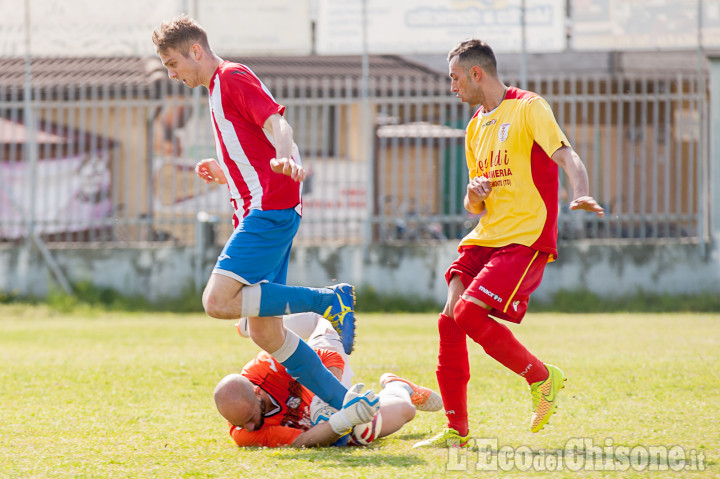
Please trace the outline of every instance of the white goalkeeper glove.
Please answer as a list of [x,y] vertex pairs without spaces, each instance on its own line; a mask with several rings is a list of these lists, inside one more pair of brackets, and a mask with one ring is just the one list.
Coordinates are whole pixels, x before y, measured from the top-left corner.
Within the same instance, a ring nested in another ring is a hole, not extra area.
[[371,421],[379,409],[379,399],[373,391],[369,390],[361,394],[360,393],[364,386],[362,382],[351,387],[345,395],[342,409],[336,412],[330,416],[329,422],[334,432],[341,435],[348,434],[354,425],[364,424]]
[[311,402],[310,409],[310,416],[312,427],[322,422],[328,421],[331,415],[338,411],[317,396],[314,396]]

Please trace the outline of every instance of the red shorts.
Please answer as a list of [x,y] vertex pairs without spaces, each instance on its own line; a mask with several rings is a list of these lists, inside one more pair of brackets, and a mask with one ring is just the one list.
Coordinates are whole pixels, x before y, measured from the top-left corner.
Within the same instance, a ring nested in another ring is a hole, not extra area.
[[465,294],[474,297],[491,307],[490,316],[520,324],[525,314],[530,294],[535,291],[541,282],[544,269],[551,255],[516,243],[503,247],[486,247],[471,245],[461,247],[459,256],[448,269],[445,275],[448,284],[454,275],[458,275],[466,289]]

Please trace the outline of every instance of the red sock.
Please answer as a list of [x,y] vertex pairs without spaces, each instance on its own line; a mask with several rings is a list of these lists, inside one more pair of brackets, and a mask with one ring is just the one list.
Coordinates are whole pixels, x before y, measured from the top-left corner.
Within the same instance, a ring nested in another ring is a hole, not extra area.
[[517,340],[508,327],[489,317],[489,311],[473,302],[461,298],[456,305],[454,311],[455,321],[473,340],[484,348],[485,352],[509,369],[521,376],[530,384],[547,379],[548,373],[543,363],[533,355]]
[[448,427],[455,429],[461,436],[466,436],[469,430],[467,406],[467,386],[470,376],[468,353],[465,333],[458,326],[453,319],[446,315],[440,314],[438,326],[440,336],[438,362],[436,373],[446,415],[448,419]]

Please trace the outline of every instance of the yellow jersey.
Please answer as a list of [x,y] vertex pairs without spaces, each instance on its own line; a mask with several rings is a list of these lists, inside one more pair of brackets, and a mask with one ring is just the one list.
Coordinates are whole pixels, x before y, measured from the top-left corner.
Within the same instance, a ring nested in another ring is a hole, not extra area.
[[491,247],[500,247],[512,244],[521,244],[550,254],[550,261],[557,257],[558,173],[558,166],[550,157],[559,148],[571,145],[558,124],[548,104],[540,95],[509,86],[502,102],[494,111],[484,112],[482,106],[473,116],[466,129],[466,156],[470,179],[484,175],[490,182],[492,190],[485,202],[486,211],[475,228],[458,245],[477,245]]

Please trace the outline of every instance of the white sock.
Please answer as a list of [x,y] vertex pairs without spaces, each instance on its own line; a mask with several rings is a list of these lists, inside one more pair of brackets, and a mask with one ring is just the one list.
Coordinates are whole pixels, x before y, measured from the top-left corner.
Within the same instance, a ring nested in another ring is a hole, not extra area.
[[242,297],[241,310],[241,317],[258,317],[260,310],[261,293],[262,293],[260,284],[244,286],[241,290]]
[[288,359],[296,350],[301,339],[293,332],[288,330],[286,333],[284,344],[276,351],[269,354],[278,362],[282,363]]
[[390,388],[386,386],[383,390],[378,393],[378,397],[380,398],[380,405],[393,403],[393,399],[402,401],[412,405],[412,401],[410,400],[410,396],[404,388],[394,387]]
[[283,321],[286,328],[292,331],[302,338],[305,339],[309,338],[314,331],[321,316],[313,312],[305,312],[301,313],[297,313],[283,316]]
[[389,391],[389,394],[392,394],[396,396],[400,396],[407,397],[408,400],[410,400],[410,396],[412,395],[413,391],[412,387],[406,383],[401,381],[391,381],[386,384],[384,388],[381,392]]
[[[299,313],[283,316],[283,322],[286,328],[287,329],[292,331],[300,337],[306,340],[309,338],[316,328],[319,319],[322,319],[322,317],[312,312],[306,312],[304,313]],[[246,337],[250,337],[247,317],[244,317],[239,320],[238,330],[241,336]]]

